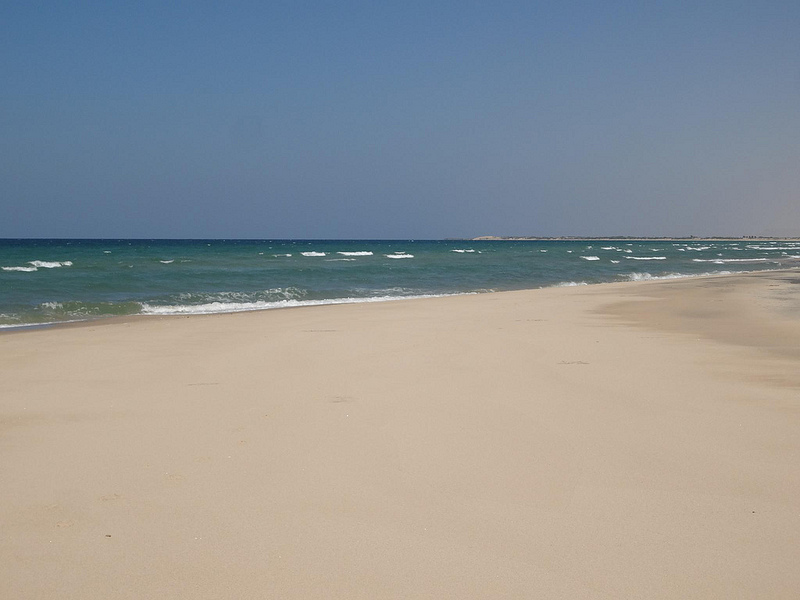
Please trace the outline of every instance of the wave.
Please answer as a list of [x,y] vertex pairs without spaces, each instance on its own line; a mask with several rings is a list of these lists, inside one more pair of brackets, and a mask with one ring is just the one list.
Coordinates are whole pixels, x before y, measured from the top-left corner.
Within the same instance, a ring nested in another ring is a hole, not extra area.
[[647,261],[654,260],[666,260],[666,256],[648,257],[641,257],[628,256],[624,257],[627,259],[638,260],[643,260]]
[[38,271],[38,268],[34,266],[30,267],[18,266],[4,266],[0,268],[4,271],[30,272]]
[[624,276],[631,281],[644,281],[653,280],[678,279],[700,277],[715,275],[728,275],[733,273],[730,271],[718,271],[714,272],[709,272],[693,274],[676,273],[672,273],[661,275],[653,275],[647,272],[641,273],[630,273]]
[[69,267],[73,265],[72,261],[53,262],[47,261],[42,261],[36,260],[34,261],[29,261],[28,264],[38,268],[47,268],[49,269],[63,267]]
[[370,251],[340,251],[336,253],[344,256],[372,256],[374,252]]
[[50,269],[64,267],[69,267],[73,265],[73,261],[45,261],[36,260],[27,262],[28,266],[6,266],[0,267],[4,271],[29,272],[34,272],[41,268]]
[[159,262],[163,264],[170,264],[174,262],[174,259],[170,259],[172,260],[160,260]]
[[477,252],[473,249],[452,249],[451,252],[458,253],[474,253]]
[[716,264],[735,263],[750,263],[773,262],[777,262],[780,260],[780,256],[775,258],[758,258],[736,259],[692,259],[693,262],[708,262]]
[[302,300],[292,299],[273,301],[237,302],[216,302],[194,305],[153,305],[142,303],[141,315],[193,315],[227,313],[244,312],[295,307],[366,303],[382,302],[409,299],[417,299],[443,297],[463,294],[418,294],[420,295],[398,296],[393,295],[357,298],[352,297],[310,300]]
[[597,256],[580,256],[580,258],[589,261],[598,261],[601,259]]
[[414,258],[414,255],[405,253],[396,253],[394,254],[389,254],[383,255],[387,258],[396,259],[403,259]]
[[796,250],[800,249],[800,245],[792,246],[764,246],[748,245],[747,248],[757,250]]
[[308,257],[317,257],[326,256],[325,252],[308,251],[306,252],[301,252],[301,255]]

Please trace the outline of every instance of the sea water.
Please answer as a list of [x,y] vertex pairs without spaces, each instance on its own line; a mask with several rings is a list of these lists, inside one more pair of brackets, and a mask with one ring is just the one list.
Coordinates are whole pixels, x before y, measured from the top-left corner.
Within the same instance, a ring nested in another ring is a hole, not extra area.
[[721,241],[614,240],[610,241],[552,240],[544,241],[290,240],[0,240],[0,329],[126,315],[204,314],[334,303],[371,302],[397,299],[659,278],[685,277],[708,274],[800,267],[800,241],[745,240]]

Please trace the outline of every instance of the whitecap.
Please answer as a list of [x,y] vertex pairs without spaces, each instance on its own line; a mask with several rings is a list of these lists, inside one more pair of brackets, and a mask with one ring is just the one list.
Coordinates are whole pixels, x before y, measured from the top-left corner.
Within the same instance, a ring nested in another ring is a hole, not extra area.
[[396,253],[394,254],[390,254],[384,255],[385,257],[393,259],[405,259],[414,258],[414,255],[405,253]]
[[33,272],[38,271],[38,268],[34,266],[30,267],[18,266],[5,266],[0,268],[4,271],[8,271],[29,272]]
[[797,250],[799,246],[764,246],[748,245],[747,247],[748,249],[763,250]]
[[326,252],[307,251],[309,252],[301,252],[301,255],[308,257],[317,257],[326,256]]
[[476,251],[473,249],[452,249],[451,252],[458,253],[473,253]]
[[601,259],[597,256],[580,256],[580,258],[589,261],[597,261]]
[[627,256],[626,259],[639,260],[643,260],[647,261],[652,260],[666,260],[666,256],[648,257],[641,257]]
[[777,259],[762,258],[740,259],[726,259],[718,258],[716,259],[692,259],[693,262],[708,262],[716,264],[735,263],[748,263],[771,262],[775,262]]
[[174,262],[174,259],[170,259],[172,260],[160,260],[159,262],[163,264],[170,264]]
[[60,262],[52,261],[41,261],[38,260],[34,261],[29,261],[28,264],[38,268],[47,268],[49,269],[63,267],[68,267],[73,265],[72,261],[66,261]]
[[374,252],[370,251],[341,251],[336,253],[345,256],[372,256]]

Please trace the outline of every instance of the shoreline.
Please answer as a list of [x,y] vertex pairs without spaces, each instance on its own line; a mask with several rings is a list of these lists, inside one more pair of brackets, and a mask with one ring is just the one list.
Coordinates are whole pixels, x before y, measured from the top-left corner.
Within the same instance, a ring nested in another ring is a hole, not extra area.
[[440,598],[533,597],[564,598],[791,597],[800,587],[794,559],[800,524],[795,502],[800,492],[800,405],[800,272],[787,270],[670,280],[614,283],[391,302],[322,306],[158,319],[127,319],[42,329],[0,339],[0,503],[0,595],[10,597],[153,598],[157,597]]
[[143,313],[126,315],[91,317],[69,321],[61,321],[0,326],[0,337],[9,333],[21,333],[58,328],[84,327],[105,324],[111,325],[119,323],[135,322],[141,319],[191,317],[204,317],[244,313],[257,313],[278,310],[311,308],[323,306],[337,306],[353,304],[365,304],[476,295],[535,291],[545,289],[644,283],[662,281],[677,281],[721,277],[730,277],[774,273],[800,273],[800,267],[788,268],[784,267],[780,269],[767,269],[747,271],[688,274],[674,274],[619,281],[587,282],[563,282],[535,288],[527,288],[484,292],[472,291],[455,293],[429,294],[414,296],[350,298],[312,301],[307,304],[300,303],[293,305],[231,310],[223,310],[215,312],[147,314]]

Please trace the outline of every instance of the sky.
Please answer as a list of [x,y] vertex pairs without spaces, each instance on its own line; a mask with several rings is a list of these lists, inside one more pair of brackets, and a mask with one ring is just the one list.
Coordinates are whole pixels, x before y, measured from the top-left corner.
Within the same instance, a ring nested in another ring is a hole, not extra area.
[[7,0],[0,5],[0,237],[137,238],[349,238],[429,239],[489,235],[549,236],[568,235],[800,235],[800,1],[671,1],[400,1],[120,2]]

